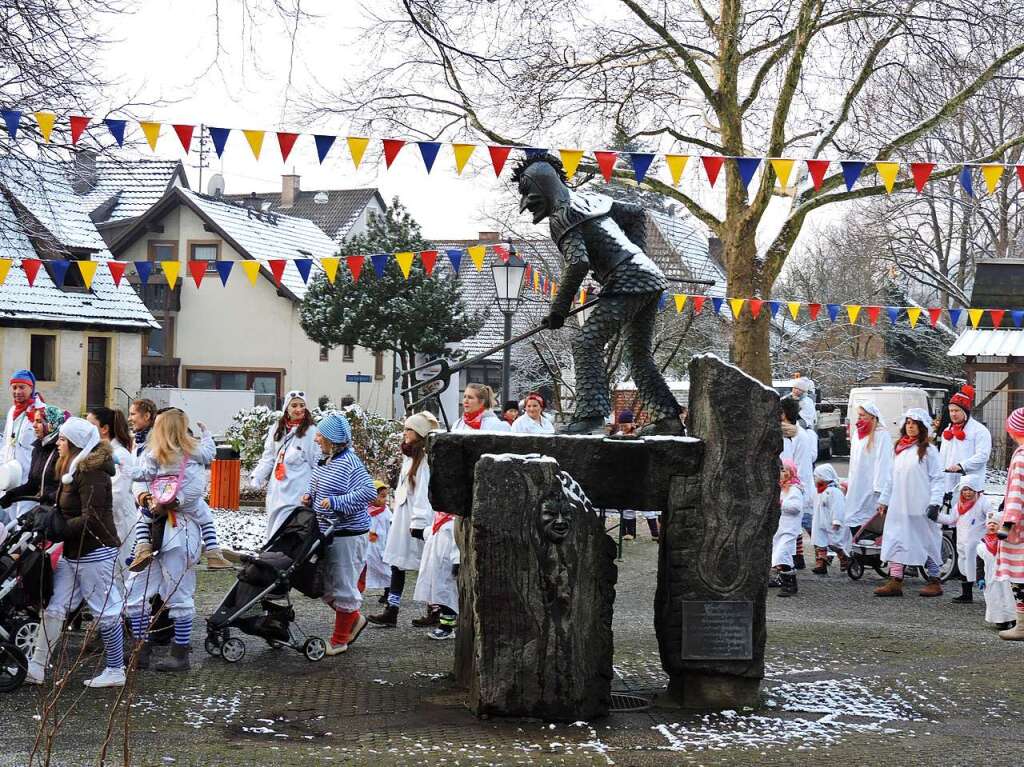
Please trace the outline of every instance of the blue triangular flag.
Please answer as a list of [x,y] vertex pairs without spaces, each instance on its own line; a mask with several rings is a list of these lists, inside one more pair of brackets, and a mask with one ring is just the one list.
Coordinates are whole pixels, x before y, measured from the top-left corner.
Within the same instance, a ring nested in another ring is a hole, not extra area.
[[215,267],[221,280],[223,286],[226,286],[228,279],[233,267],[234,261],[226,260],[219,260],[215,262]]
[[713,308],[715,313],[718,314],[720,311],[724,301],[724,298],[718,297],[713,297],[712,300]]
[[331,135],[314,135],[314,139],[319,161],[321,165],[336,139],[336,137]]
[[459,271],[462,257],[464,253],[464,249],[447,249],[446,254],[452,264],[453,270],[457,276]]
[[852,191],[854,185],[858,179],[866,165],[866,162],[854,161],[841,161],[841,165],[843,177],[848,191]]
[[436,159],[440,146],[440,142],[417,142],[426,169],[429,174]]
[[655,157],[654,153],[630,153],[629,158],[636,180],[639,183],[643,181]]
[[141,283],[145,287],[147,284],[153,269],[154,263],[147,261],[135,261],[134,264]]
[[55,260],[46,262],[50,268],[49,270],[54,283],[58,288],[63,287],[67,272],[70,266],[70,261],[66,260]]
[[737,157],[735,160],[740,177],[743,183],[744,187],[748,187],[761,162],[761,158],[755,158]]
[[668,303],[668,296],[666,292],[662,292],[659,299],[658,311],[663,311]]
[[6,125],[9,134],[12,140],[16,139],[16,135],[22,114],[20,111],[12,110],[2,110],[0,113]]
[[104,123],[119,146],[123,146],[124,136],[126,124],[126,120],[120,119],[105,119]]
[[208,129],[212,139],[217,157],[221,157],[225,147],[227,139],[231,129],[229,128],[222,128],[209,126]]
[[547,152],[547,148],[535,148],[532,147],[524,149],[525,155],[528,160],[536,156],[544,156]]
[[1024,310],[1012,310],[1011,313],[1012,320],[1016,328],[1021,328],[1024,321]]
[[304,258],[300,259],[295,259],[293,262],[297,271],[298,271],[304,283],[308,283],[312,264],[312,260],[308,258]]
[[376,254],[371,256],[372,265],[376,274],[379,278],[384,276],[386,266],[390,255],[388,254]]
[[886,311],[892,325],[894,325],[898,322],[900,310],[899,307],[886,307]]
[[956,328],[963,311],[962,309],[954,309],[950,308],[948,312],[953,328]]
[[826,308],[831,321],[833,323],[836,321],[840,307],[840,305],[836,304],[827,304]]
[[962,186],[965,191],[970,197],[974,197],[972,176],[970,166],[964,165],[961,171],[959,179]]
[[781,302],[777,301],[770,301],[768,303],[772,319],[773,317],[774,319],[781,306]]

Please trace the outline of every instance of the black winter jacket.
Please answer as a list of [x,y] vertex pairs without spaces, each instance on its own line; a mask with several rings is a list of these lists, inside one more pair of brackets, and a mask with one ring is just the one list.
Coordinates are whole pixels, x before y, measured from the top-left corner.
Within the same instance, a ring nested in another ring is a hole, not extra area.
[[60,434],[55,430],[48,434],[41,440],[37,439],[33,444],[33,449],[28,477],[23,484],[7,491],[0,499],[0,506],[7,507],[18,501],[31,500],[53,507],[60,482],[54,471],[57,460],[57,440]]

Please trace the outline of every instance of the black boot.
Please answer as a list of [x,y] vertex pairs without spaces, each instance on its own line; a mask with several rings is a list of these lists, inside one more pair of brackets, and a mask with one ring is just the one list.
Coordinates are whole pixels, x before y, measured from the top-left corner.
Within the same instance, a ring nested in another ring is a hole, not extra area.
[[806,568],[806,566],[803,554],[796,554],[793,558],[794,562],[793,566],[795,570],[802,570]]
[[782,587],[781,574],[777,569],[773,568],[770,572],[768,582],[767,584],[768,588],[778,588]]
[[398,606],[387,605],[381,613],[377,615],[367,616],[367,620],[376,626],[393,628],[396,627],[399,610]]
[[995,624],[998,630],[1008,630],[1012,628],[1016,625],[1016,621],[1009,621],[1005,622],[1002,622]]
[[135,668],[139,670],[146,670],[150,667],[152,655],[152,647],[151,643],[147,641],[143,641],[136,644],[135,657]]
[[158,672],[181,672],[188,671],[190,667],[189,654],[191,650],[191,646],[172,643],[168,657],[158,663],[155,668]]
[[647,523],[649,527],[651,533],[652,539],[656,541],[659,540],[660,531],[659,530],[659,523],[657,518],[648,518]]
[[960,596],[950,600],[954,603],[964,604],[965,603],[973,603],[973,582],[965,581],[961,581],[962,592]]
[[789,597],[797,595],[798,591],[796,572],[790,571],[788,572],[780,573],[781,587],[779,594],[780,597]]
[[380,596],[378,600],[378,604],[385,605],[388,603],[388,597],[390,592],[390,588],[385,588],[384,593]]

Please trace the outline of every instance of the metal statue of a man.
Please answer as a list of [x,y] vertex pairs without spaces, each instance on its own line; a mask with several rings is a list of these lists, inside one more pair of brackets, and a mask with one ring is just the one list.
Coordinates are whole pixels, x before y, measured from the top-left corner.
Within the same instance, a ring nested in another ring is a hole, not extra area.
[[587,319],[573,350],[576,376],[576,411],[565,432],[579,434],[602,433],[611,405],[608,379],[605,370],[605,348],[618,332],[623,332],[632,377],[636,385],[640,405],[651,421],[640,434],[682,434],[680,408],[653,359],[653,334],[659,301],[668,284],[662,271],[644,252],[646,219],[643,208],[598,194],[579,193],[569,189],[561,162],[546,154],[523,160],[512,173],[521,195],[520,213],[529,210],[536,224],[548,218],[552,238],[564,258],[564,268],[560,287],[544,323],[551,329],[561,328],[584,279],[591,271],[601,286],[600,299]]

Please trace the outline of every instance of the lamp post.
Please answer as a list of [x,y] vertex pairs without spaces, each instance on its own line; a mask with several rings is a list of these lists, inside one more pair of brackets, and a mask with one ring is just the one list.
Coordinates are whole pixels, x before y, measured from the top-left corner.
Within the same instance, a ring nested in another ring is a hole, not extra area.
[[[517,256],[514,246],[510,245],[508,261],[492,264],[491,268],[495,286],[497,306],[504,316],[504,342],[508,344],[511,338],[512,324],[512,317],[519,305],[526,264]],[[502,399],[509,399],[511,386],[510,380],[511,372],[511,348],[507,344],[503,353],[502,382]]]

